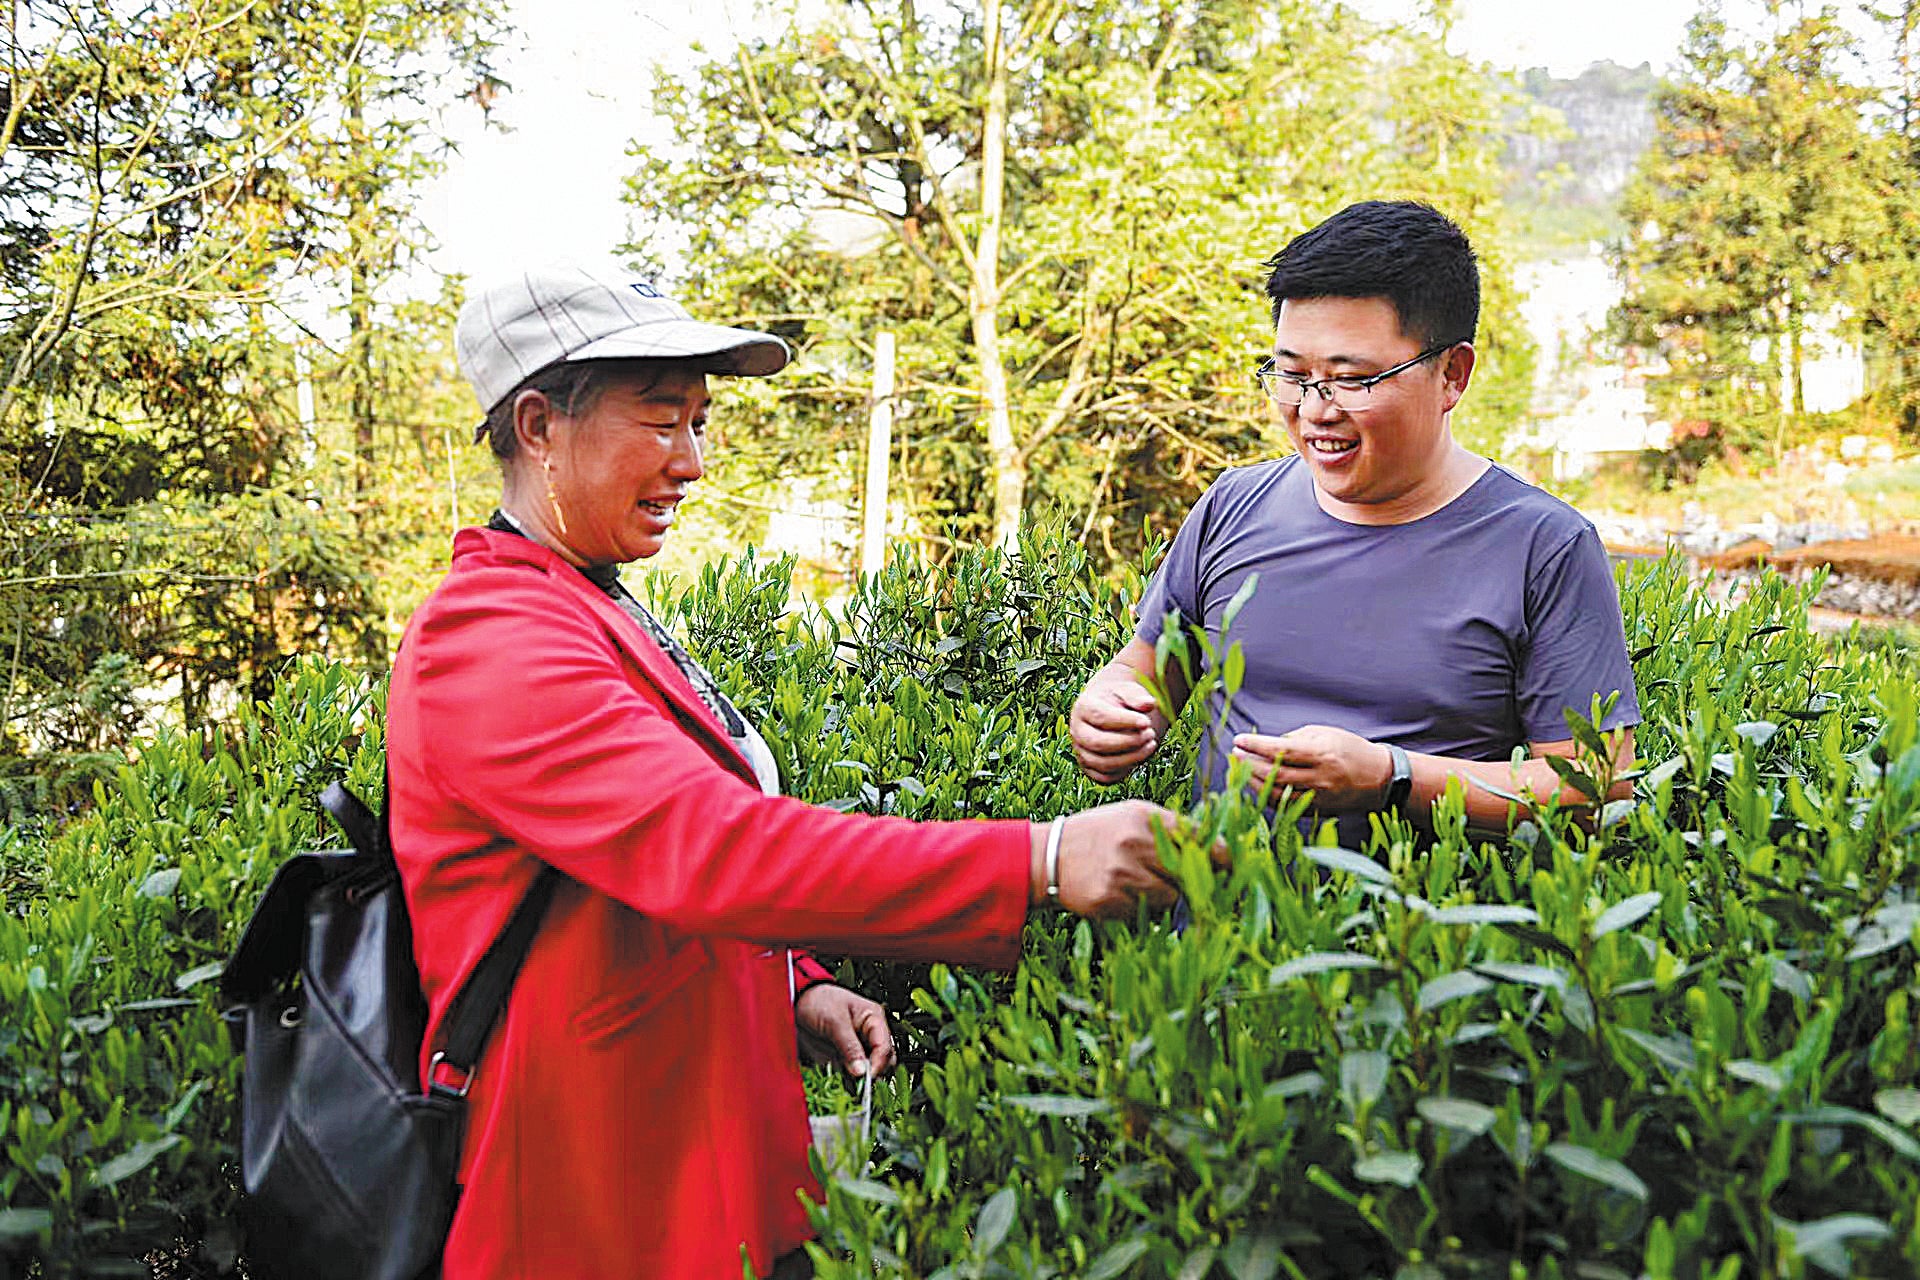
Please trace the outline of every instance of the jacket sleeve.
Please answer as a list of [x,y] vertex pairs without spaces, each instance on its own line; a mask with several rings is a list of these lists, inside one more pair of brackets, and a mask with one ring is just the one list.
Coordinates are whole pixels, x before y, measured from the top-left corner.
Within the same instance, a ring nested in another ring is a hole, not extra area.
[[582,883],[678,930],[875,956],[1009,965],[1016,959],[1026,908],[1029,827],[1021,821],[924,823],[837,813],[784,797],[767,797],[721,765],[673,719],[657,691],[645,688],[593,610],[557,606],[553,584],[524,569],[487,569],[470,576],[469,589],[443,598],[409,638],[415,675],[411,699],[432,780],[494,832]]
[[834,973],[805,951],[796,950],[791,953],[790,962],[792,969],[794,997],[796,1001],[800,995],[813,986],[836,981]]

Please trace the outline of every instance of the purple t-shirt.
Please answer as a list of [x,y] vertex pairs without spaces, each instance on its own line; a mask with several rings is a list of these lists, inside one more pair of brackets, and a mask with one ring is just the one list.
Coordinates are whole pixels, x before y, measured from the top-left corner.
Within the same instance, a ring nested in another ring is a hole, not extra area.
[[[1282,733],[1307,724],[1327,724],[1416,751],[1482,761],[1507,759],[1517,744],[1568,739],[1566,708],[1588,713],[1595,695],[1621,694],[1602,729],[1638,724],[1640,717],[1612,568],[1594,527],[1571,507],[1495,464],[1446,507],[1411,523],[1372,527],[1340,521],[1319,508],[1307,468],[1293,456],[1226,471],[1195,505],[1137,608],[1139,639],[1156,642],[1169,609],[1206,630],[1222,653],[1237,640],[1246,660],[1244,682],[1222,727],[1223,692],[1216,688],[1206,710],[1217,744],[1195,794],[1223,786],[1233,733]],[[1258,572],[1258,584],[1221,643],[1222,614],[1249,575]]]

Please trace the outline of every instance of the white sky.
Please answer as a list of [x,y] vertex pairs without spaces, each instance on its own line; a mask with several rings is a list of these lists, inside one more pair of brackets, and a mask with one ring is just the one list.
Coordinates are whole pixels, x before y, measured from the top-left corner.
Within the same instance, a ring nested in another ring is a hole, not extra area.
[[[427,191],[423,214],[439,246],[429,261],[436,270],[486,279],[519,263],[607,257],[627,232],[621,182],[633,166],[625,153],[632,140],[662,140],[649,111],[651,67],[683,57],[695,40],[721,46],[750,20],[751,0],[642,0],[624,7],[595,0],[516,0],[511,9],[520,33],[499,61],[513,91],[496,104],[494,117],[511,131],[482,128],[478,109],[462,105],[444,121],[446,134],[461,145],[444,176]],[[1598,59],[1668,68],[1695,7],[1690,0],[1616,0],[1599,6],[1556,0],[1459,0],[1453,50],[1504,67],[1542,66],[1569,77]],[[1348,0],[1361,13],[1377,20],[1408,21],[1418,10],[1417,0]]]

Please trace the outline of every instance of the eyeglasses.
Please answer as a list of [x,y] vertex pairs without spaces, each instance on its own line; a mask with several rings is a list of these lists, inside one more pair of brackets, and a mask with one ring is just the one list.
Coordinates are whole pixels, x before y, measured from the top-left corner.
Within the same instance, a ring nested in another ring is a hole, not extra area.
[[1449,351],[1461,343],[1457,340],[1432,347],[1405,361],[1376,374],[1360,377],[1351,376],[1312,380],[1276,370],[1271,357],[1263,360],[1255,372],[1255,376],[1269,397],[1278,405],[1288,408],[1301,407],[1308,389],[1316,392],[1322,399],[1344,413],[1361,413],[1373,407],[1370,397],[1372,387],[1426,360]]

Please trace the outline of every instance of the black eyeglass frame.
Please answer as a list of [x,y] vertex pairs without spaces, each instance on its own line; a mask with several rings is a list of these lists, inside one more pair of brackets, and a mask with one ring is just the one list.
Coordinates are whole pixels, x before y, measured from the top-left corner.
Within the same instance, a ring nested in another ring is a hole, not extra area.
[[[1335,403],[1331,384],[1342,384],[1340,389],[1370,392],[1372,387],[1422,362],[1447,352],[1469,340],[1460,339],[1434,346],[1401,363],[1378,373],[1361,377],[1334,377],[1315,380],[1299,379],[1272,369],[1273,357],[1264,358],[1254,372],[1256,380],[1270,399],[1276,404],[1286,408],[1298,408],[1305,404],[1307,390],[1312,390],[1326,403]],[[1273,392],[1276,383],[1300,390],[1300,399],[1292,402],[1283,401]],[[1349,406],[1338,406],[1344,412],[1363,411],[1371,405]]]

